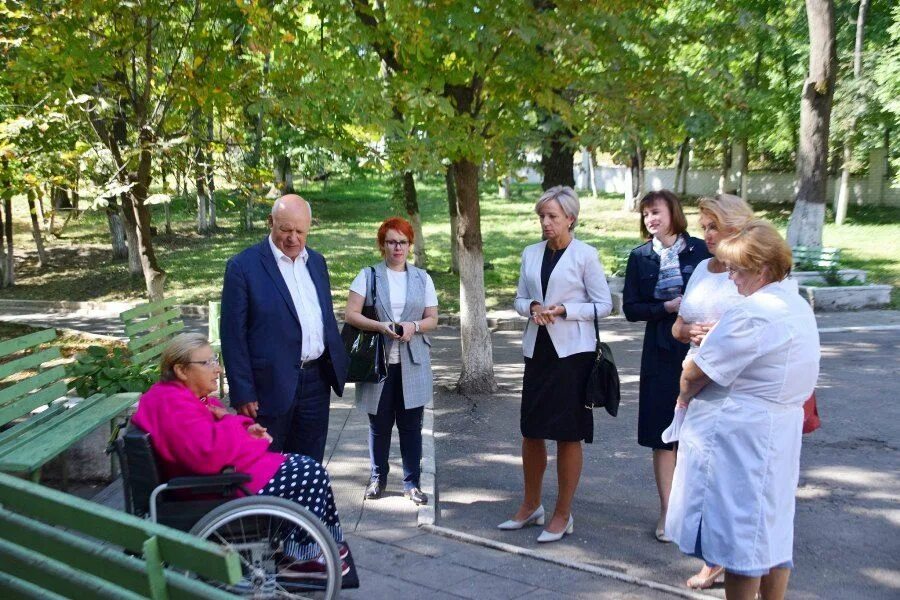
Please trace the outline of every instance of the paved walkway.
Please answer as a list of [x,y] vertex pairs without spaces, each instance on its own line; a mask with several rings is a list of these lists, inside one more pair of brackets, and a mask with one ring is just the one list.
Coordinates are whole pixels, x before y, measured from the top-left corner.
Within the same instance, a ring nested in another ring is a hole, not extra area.
[[[502,391],[490,397],[463,398],[440,387],[454,382],[459,364],[458,332],[444,327],[434,334],[435,370],[440,389],[434,402],[439,510],[436,527],[417,527],[417,507],[401,496],[399,449],[395,438],[387,495],[376,501],[363,501],[362,494],[368,476],[367,419],[352,406],[353,390],[348,388],[345,399],[333,398],[326,462],[332,477],[342,522],[356,557],[362,588],[345,594],[348,598],[651,598],[699,597],[678,586],[696,565],[671,546],[658,544],[651,536],[655,499],[648,454],[634,443],[637,371],[642,327],[614,317],[604,321],[605,339],[611,342],[623,374],[623,406],[618,419],[596,414],[596,443],[585,447],[585,468],[576,503],[576,533],[559,544],[536,546],[537,529],[503,533],[493,528],[514,509],[521,480],[518,445],[518,396],[521,382],[520,333],[504,330],[494,334],[495,371]],[[798,503],[796,557],[799,566],[792,585],[791,598],[893,598],[900,589],[900,546],[896,540],[898,507],[897,444],[900,416],[895,400],[897,349],[900,338],[900,310],[817,315],[823,334],[823,376],[819,386],[824,428],[806,440]],[[114,316],[55,312],[0,315],[0,319],[122,336],[121,328]],[[546,507],[551,508],[555,484],[551,463],[546,484]],[[204,319],[187,319],[190,328],[205,332]],[[858,330],[874,326],[889,327],[880,331]],[[723,597],[721,589],[712,591],[712,597]],[[622,579],[644,580],[643,586]]]

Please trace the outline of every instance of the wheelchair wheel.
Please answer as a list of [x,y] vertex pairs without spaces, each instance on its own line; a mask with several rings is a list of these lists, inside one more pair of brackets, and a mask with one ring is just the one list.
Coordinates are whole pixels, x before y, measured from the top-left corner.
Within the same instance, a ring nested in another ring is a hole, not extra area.
[[[305,598],[329,600],[338,598],[341,587],[342,565],[337,545],[323,523],[303,506],[282,498],[263,496],[251,496],[231,501],[218,507],[205,516],[191,529],[190,533],[213,542],[221,544],[238,553],[242,567],[242,578],[239,583],[225,588],[229,591],[252,599],[296,599]],[[311,572],[306,568],[299,568],[301,561],[290,556],[286,549],[291,537],[302,540],[303,545],[315,543],[321,551],[319,559],[321,572]]]

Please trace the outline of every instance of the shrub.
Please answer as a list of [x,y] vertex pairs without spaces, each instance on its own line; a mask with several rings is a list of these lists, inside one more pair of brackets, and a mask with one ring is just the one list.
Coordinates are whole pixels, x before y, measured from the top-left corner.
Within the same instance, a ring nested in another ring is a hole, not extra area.
[[159,377],[158,365],[145,366],[132,363],[130,354],[122,348],[113,348],[111,352],[102,346],[89,346],[85,352],[77,356],[75,362],[67,366],[67,374],[74,378],[72,384],[80,396],[87,397],[99,392],[109,395],[121,392],[142,392],[148,389]]

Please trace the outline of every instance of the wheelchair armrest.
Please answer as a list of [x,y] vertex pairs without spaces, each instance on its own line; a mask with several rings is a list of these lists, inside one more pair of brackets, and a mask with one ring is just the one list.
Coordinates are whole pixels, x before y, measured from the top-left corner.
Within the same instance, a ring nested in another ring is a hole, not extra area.
[[252,479],[251,475],[244,473],[236,473],[232,472],[213,475],[179,477],[171,479],[167,481],[167,490],[186,489],[195,489],[222,488],[238,486],[248,483]]

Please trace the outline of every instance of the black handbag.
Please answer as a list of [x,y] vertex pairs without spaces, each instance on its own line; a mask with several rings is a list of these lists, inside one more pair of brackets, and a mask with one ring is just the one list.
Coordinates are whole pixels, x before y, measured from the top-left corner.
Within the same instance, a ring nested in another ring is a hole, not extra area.
[[[348,358],[348,365],[347,382],[360,383],[381,383],[387,378],[388,366],[388,358],[382,334],[378,332],[364,331],[346,322],[342,328],[341,335]],[[365,317],[374,320],[378,320],[375,304],[376,300],[376,279],[374,267],[370,267],[371,273],[371,305],[364,304],[361,314]]]
[[590,409],[602,407],[613,417],[617,416],[620,400],[620,381],[614,358],[611,349],[607,344],[600,341],[596,306],[594,306],[594,324],[596,340],[596,356],[588,380],[586,390],[585,407]]

